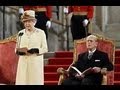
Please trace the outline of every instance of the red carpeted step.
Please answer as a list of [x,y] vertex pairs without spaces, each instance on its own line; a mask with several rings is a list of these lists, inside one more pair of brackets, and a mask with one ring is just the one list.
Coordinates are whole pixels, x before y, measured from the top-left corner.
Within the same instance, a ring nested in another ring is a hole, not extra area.
[[46,65],[44,68],[44,72],[57,72],[57,69],[61,67],[64,67],[62,68],[66,69],[70,66],[68,65]]
[[57,73],[46,73],[44,74],[45,80],[46,81],[58,81],[59,79],[59,74]]
[[60,52],[55,52],[55,57],[59,58],[63,57],[61,58],[65,57],[63,58],[71,57],[72,59],[73,55],[73,52],[67,51],[58,51]]
[[120,81],[114,81],[114,85],[120,85]]
[[116,57],[120,57],[120,49],[116,49],[115,51],[115,55]]
[[72,63],[73,59],[71,58],[49,58],[49,64],[52,65],[70,65]]
[[114,71],[116,72],[120,72],[120,64],[115,64]]
[[120,72],[114,72],[114,81],[120,81]]
[[46,81],[45,80],[44,85],[58,85],[58,81]]
[[115,64],[120,64],[120,57],[115,57]]
[[[49,61],[49,65],[46,65],[45,68],[45,85],[57,85],[59,78],[59,74],[57,74],[56,69],[57,71],[57,68],[62,66],[63,64],[63,67],[67,68],[72,62],[73,60],[73,52],[69,52],[65,51],[64,52],[60,51],[62,52],[56,52],[55,55],[56,58],[50,58]],[[120,49],[117,49],[115,52],[115,66],[114,81],[115,86],[116,85],[120,85]],[[56,73],[54,73],[55,71]]]

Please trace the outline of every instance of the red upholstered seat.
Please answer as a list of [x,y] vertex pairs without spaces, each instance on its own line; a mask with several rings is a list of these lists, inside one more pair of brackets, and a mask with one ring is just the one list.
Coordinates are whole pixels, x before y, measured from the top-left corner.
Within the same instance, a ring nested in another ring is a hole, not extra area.
[[[111,40],[99,35],[97,35],[99,39],[97,40],[99,40],[98,49],[102,51],[107,53],[109,57],[110,60],[113,64],[114,66],[114,61],[115,55],[114,57],[115,53],[115,46],[112,40]],[[73,62],[72,65],[77,59],[78,54],[82,53],[86,51],[87,51],[86,45],[85,38],[84,39],[78,40],[77,39],[74,43],[74,51],[73,55],[74,54]],[[110,71],[106,73],[108,74],[106,75],[104,75],[103,81],[102,85],[113,85],[114,77],[114,71]],[[60,76],[58,84],[60,85],[62,81],[63,79],[64,81],[64,75],[63,74],[61,75]]]
[[15,46],[16,42],[15,38],[16,37],[12,38],[11,37],[0,41],[0,83],[9,84],[14,84],[15,82],[16,73],[17,67],[18,57],[15,53]]

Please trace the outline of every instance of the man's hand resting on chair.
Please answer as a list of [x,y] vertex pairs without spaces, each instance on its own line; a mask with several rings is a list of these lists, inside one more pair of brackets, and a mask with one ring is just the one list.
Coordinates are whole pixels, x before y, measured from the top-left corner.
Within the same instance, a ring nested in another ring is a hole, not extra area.
[[68,71],[61,67],[62,68],[58,68],[57,71],[57,73],[62,74],[67,74],[68,72]]

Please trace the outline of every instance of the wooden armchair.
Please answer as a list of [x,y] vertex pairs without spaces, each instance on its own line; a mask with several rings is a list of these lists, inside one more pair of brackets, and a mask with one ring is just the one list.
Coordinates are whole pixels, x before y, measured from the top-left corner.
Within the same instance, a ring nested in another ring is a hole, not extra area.
[[[98,43],[99,41],[98,45],[98,49],[102,51],[107,53],[109,57],[110,60],[113,64],[114,66],[114,61],[115,55],[114,57],[115,53],[115,46],[112,40],[111,40],[99,35],[95,35],[98,37]],[[82,53],[86,51],[87,51],[86,45],[85,38],[83,39],[74,41],[74,50],[73,55],[74,53],[73,57],[74,55],[73,62],[71,65],[77,60],[78,54]],[[113,85],[114,77],[114,71],[108,71],[106,75],[103,75],[103,78],[102,85]],[[65,73],[62,71],[59,72],[60,69],[58,69],[58,72],[60,75],[58,83],[58,85],[61,85],[62,82],[66,77]],[[66,70],[69,71],[69,68]]]

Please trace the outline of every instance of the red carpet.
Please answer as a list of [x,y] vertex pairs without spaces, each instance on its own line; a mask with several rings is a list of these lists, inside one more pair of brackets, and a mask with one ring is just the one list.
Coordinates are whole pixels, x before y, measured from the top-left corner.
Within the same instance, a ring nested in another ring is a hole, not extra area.
[[73,60],[72,58],[61,58],[55,57],[57,58],[50,58],[49,60],[49,64],[52,65],[70,65]]
[[48,59],[49,61],[48,60],[49,64],[44,67],[45,75],[45,85],[57,85],[59,79],[59,75],[57,74],[57,70],[59,67],[63,67],[63,68],[67,69],[72,62],[73,60],[73,53],[72,52],[62,51],[64,52],[60,51],[62,52],[55,52],[55,56],[51,58]]
[[[45,85],[57,85],[59,79],[59,75],[56,73],[58,72],[56,72],[59,67],[63,67],[63,68],[67,69],[72,62],[73,60],[73,52],[62,51],[64,52],[60,51],[62,52],[55,52],[55,57],[49,58],[49,64],[45,66],[44,71],[45,69]],[[115,61],[114,64],[115,62],[114,69],[114,85],[120,85],[120,49],[117,49],[115,52]]]
[[115,59],[114,72],[114,85],[120,85],[120,49],[117,49],[115,52]]

